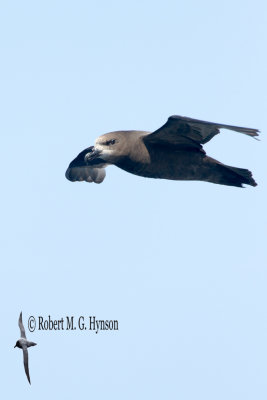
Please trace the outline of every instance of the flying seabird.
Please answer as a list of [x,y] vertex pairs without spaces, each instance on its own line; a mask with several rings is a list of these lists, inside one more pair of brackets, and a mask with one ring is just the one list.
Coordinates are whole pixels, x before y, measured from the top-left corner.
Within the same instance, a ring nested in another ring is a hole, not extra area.
[[258,130],[254,129],[215,123],[174,115],[160,128],[154,132],[140,131],[118,131],[107,133],[98,137],[94,145],[83,150],[70,164],[65,175],[69,181],[83,181],[101,183],[105,177],[105,167],[112,164],[130,173],[144,177],[174,180],[196,180],[231,186],[242,187],[244,183],[253,186],[257,185],[249,170],[226,165],[206,155],[202,145],[206,143],[219,133],[222,128],[242,133],[252,137],[258,136]]
[[17,341],[15,346],[14,347],[14,348],[17,347],[21,348],[23,350],[23,354],[24,366],[25,372],[29,382],[31,384],[29,371],[28,358],[28,352],[27,348],[36,345],[36,343],[28,341],[26,338],[25,329],[23,325],[22,318],[22,313],[21,311],[18,323],[20,330],[21,334],[21,338]]

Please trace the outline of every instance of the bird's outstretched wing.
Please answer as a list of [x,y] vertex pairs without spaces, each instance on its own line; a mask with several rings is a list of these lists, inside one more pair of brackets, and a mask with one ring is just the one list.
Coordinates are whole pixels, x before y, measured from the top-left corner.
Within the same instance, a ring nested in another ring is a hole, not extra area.
[[103,181],[106,175],[105,168],[93,168],[88,166],[85,166],[81,167],[69,167],[67,170],[65,175],[67,179],[73,182],[76,181],[82,181],[100,183]]
[[18,323],[20,329],[21,335],[21,337],[26,339],[25,329],[23,325],[22,318],[22,313],[21,311]]
[[28,358],[28,351],[26,346],[27,345],[23,346],[23,355],[24,367],[26,375],[30,384],[31,384],[29,371]]
[[160,128],[154,132],[144,137],[143,141],[147,144],[160,144],[183,147],[190,147],[198,149],[202,148],[201,144],[204,144],[210,140],[223,129],[227,129],[239,132],[253,137],[258,136],[258,130],[256,129],[240,127],[203,121],[186,117],[173,115],[173,116],[169,117],[168,121]]
[[88,148],[78,154],[78,156],[70,163],[65,175],[67,179],[73,182],[76,181],[82,181],[100,183],[103,181],[106,175],[105,169],[105,165],[103,163],[98,166],[98,168],[86,165],[84,160],[84,156],[88,153]]

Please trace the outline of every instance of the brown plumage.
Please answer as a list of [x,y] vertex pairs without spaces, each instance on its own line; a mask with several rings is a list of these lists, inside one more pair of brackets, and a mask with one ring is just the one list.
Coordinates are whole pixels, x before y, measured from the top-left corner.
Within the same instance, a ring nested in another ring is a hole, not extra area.
[[165,124],[153,133],[142,131],[118,131],[105,134],[96,139],[95,145],[83,150],[70,164],[66,172],[66,178],[72,181],[83,181],[101,183],[105,177],[105,167],[113,164],[126,171],[144,177],[174,180],[194,180],[210,182],[224,185],[242,187],[244,183],[253,186],[257,185],[249,170],[228,166],[206,155],[202,145],[210,140],[223,129],[227,129],[242,133],[252,137],[258,136],[258,130],[208,122],[179,116],[171,116]]
[[28,380],[31,385],[31,383],[29,371],[28,352],[28,347],[34,346],[37,344],[36,343],[28,341],[26,337],[25,330],[22,320],[22,313],[21,311],[18,323],[20,330],[21,334],[21,338],[17,341],[14,347],[14,348],[17,347],[23,350],[23,359],[25,372]]

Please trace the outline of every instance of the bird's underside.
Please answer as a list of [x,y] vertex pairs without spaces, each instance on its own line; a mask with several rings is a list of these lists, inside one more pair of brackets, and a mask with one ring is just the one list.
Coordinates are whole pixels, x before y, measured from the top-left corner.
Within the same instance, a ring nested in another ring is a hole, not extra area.
[[224,185],[241,187],[245,184],[255,186],[257,185],[252,176],[251,172],[246,169],[232,167],[225,165],[210,157],[198,151],[191,153],[190,159],[186,151],[168,151],[168,156],[163,155],[160,162],[161,168],[155,168],[158,164],[157,159],[160,152],[159,150],[157,156],[149,165],[138,165],[130,163],[117,164],[117,166],[130,173],[144,177],[172,180],[195,181],[202,181]]
[[202,145],[219,133],[221,128],[233,130],[253,137],[258,136],[258,130],[254,129],[226,125],[191,119],[186,117],[173,116],[168,119],[166,124],[156,131],[152,133],[141,131],[120,131],[108,133],[101,136],[96,140],[95,145],[84,150],[71,162],[66,172],[67,179],[74,181],[83,181],[101,183],[105,177],[105,167],[112,164],[128,172],[145,177],[174,180],[196,180],[231,186],[242,187],[244,183],[253,186],[257,185],[249,170],[228,166],[206,155]]

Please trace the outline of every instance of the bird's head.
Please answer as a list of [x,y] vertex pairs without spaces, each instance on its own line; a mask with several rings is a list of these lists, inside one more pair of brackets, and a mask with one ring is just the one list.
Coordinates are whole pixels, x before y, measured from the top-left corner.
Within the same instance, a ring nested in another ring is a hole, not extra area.
[[19,340],[18,340],[15,345],[14,348],[19,347],[20,347],[20,345]]
[[84,159],[87,165],[95,165],[102,161],[104,163],[113,164],[116,160],[116,156],[120,151],[120,139],[118,135],[114,133],[109,133],[102,135],[95,140],[95,145],[88,148],[88,152],[85,154]]
[[139,154],[142,154],[142,159],[144,162],[144,151],[142,139],[143,136],[148,134],[148,132],[138,131],[115,131],[100,136],[95,140],[95,145],[89,147],[84,150],[70,163],[65,175],[68,180],[73,181],[83,181],[101,183],[105,177],[105,168],[112,163],[118,166],[124,161],[131,160],[138,161]]
[[126,134],[129,132],[121,131],[115,131],[117,132],[112,132],[99,136],[96,140],[94,146],[89,147],[87,152],[84,157],[85,162],[89,165],[94,165],[98,164],[102,162],[108,164],[115,164],[119,160],[123,158],[128,156],[129,151],[128,149],[127,142],[129,142],[129,138],[130,134]]

